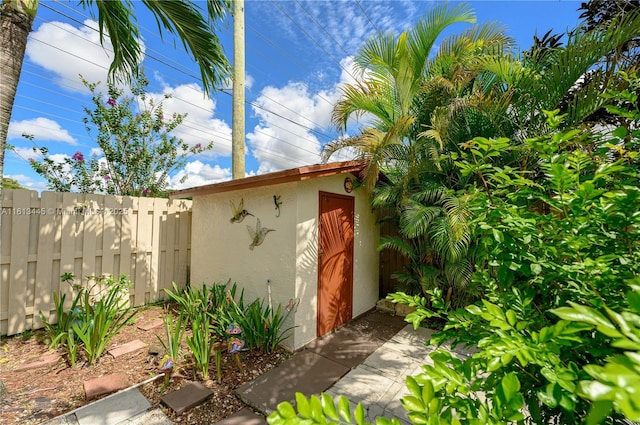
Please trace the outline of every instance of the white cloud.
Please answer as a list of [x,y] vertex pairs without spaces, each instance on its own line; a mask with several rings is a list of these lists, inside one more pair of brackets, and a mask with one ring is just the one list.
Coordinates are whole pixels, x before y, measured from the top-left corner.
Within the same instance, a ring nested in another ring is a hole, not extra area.
[[[90,20],[86,20],[83,26],[77,27],[66,23],[55,21],[44,23],[31,33],[30,40],[27,45],[26,56],[32,62],[54,73],[57,77],[56,83],[73,91],[87,92],[87,89],[79,82],[79,73],[88,81],[106,83],[107,72],[113,56],[111,43],[108,35],[104,40],[104,48],[100,44],[100,36],[97,30],[98,26],[97,22]],[[144,43],[139,40],[143,57],[145,49]]]
[[[227,168],[222,168],[218,165],[212,166],[197,160],[192,162],[187,163],[185,167],[173,176],[170,181],[170,187],[175,190],[193,187],[225,181],[231,179],[231,170]],[[181,180],[186,177],[184,181]]]
[[29,147],[19,147],[15,146],[11,150],[15,155],[24,160],[37,159],[41,159],[42,157],[41,153],[36,149]]
[[[181,139],[189,145],[194,146],[199,143],[205,145],[212,141],[214,145],[212,151],[202,152],[206,156],[231,156],[231,129],[227,123],[215,117],[216,102],[205,95],[201,87],[196,82],[175,87],[165,86],[163,92],[152,94],[156,102],[162,101],[165,117],[175,113],[187,115],[182,124],[172,131],[172,134]],[[172,95],[165,100],[164,95]]]
[[19,121],[11,121],[9,126],[7,138],[10,139],[22,137],[23,134],[33,135],[36,140],[40,140],[62,142],[72,145],[77,145],[76,139],[70,135],[68,131],[64,129],[55,121],[42,117]]
[[[347,57],[341,60],[342,71],[339,81],[329,89],[312,93],[306,84],[290,81],[286,86],[279,88],[269,86],[264,88],[255,102],[259,107],[253,106],[254,113],[258,116],[260,123],[247,137],[252,155],[260,162],[258,174],[305,165],[319,163],[322,144],[328,142],[325,138],[322,142],[318,139],[316,131],[326,133],[331,125],[331,114],[334,106],[340,97],[340,86],[346,83],[353,83],[357,74],[354,70],[354,62],[352,57]],[[346,151],[335,155],[332,160],[342,160],[353,159],[353,152]],[[356,129],[364,119],[357,120],[353,117],[348,124],[348,129]]]
[[253,109],[260,122],[251,133],[247,134],[247,138],[251,152],[260,163],[258,174],[304,165],[319,163],[321,144],[312,130],[326,128],[330,123],[330,114],[332,107],[332,103],[322,99],[332,96],[325,92],[312,94],[304,84],[291,82],[281,88],[265,87],[255,102],[259,107],[254,106]]

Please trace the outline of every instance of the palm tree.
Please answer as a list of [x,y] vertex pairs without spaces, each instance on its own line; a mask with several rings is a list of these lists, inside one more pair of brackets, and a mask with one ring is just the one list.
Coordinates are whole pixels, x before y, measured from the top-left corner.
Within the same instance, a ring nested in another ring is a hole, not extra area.
[[[152,0],[142,0],[145,7],[151,11],[157,22],[161,35],[163,29],[178,37],[200,67],[202,81],[205,91],[210,94],[215,90],[216,85],[224,81],[229,75],[230,66],[224,54],[219,40],[214,31],[215,25],[224,15],[230,6],[232,0],[207,0],[206,13],[197,8],[194,3],[187,0],[156,1]],[[0,71],[3,77],[0,81],[0,194],[7,134],[28,37],[38,9],[39,0],[3,0],[0,4]],[[134,13],[134,4],[129,0],[81,0],[80,4],[85,8],[94,7],[97,11],[101,43],[108,35],[113,47],[113,60],[109,70],[110,79],[125,80],[137,77],[141,53],[138,41],[139,33]]]
[[369,191],[373,188],[380,169],[394,160],[394,151],[401,145],[410,146],[412,142],[408,137],[415,122],[416,116],[413,110],[414,100],[421,88],[432,51],[436,41],[445,29],[456,23],[475,23],[475,15],[468,5],[461,4],[452,8],[445,4],[436,6],[408,32],[404,32],[397,36],[392,33],[382,34],[368,40],[355,58],[355,63],[366,79],[357,83],[345,85],[342,89],[342,97],[335,106],[332,117],[335,125],[341,130],[346,130],[347,122],[351,117],[366,114],[372,118],[371,126],[363,129],[359,135],[353,138],[345,138],[326,146],[323,153],[326,159],[343,147],[355,147],[359,155],[367,159],[369,164],[367,168],[365,180]]
[[[361,70],[365,80],[343,87],[343,95],[333,111],[333,120],[337,127],[344,130],[350,117],[366,114],[371,118],[371,126],[362,129],[358,136],[339,140],[324,148],[325,159],[339,149],[347,147],[354,149],[360,157],[369,161],[364,182],[371,193],[374,206],[391,213],[386,219],[393,221],[398,229],[398,236],[383,238],[378,249],[392,249],[410,259],[406,269],[394,275],[405,289],[414,293],[439,288],[451,299],[452,295],[459,301],[469,282],[473,263],[467,255],[470,240],[466,223],[467,213],[462,200],[452,195],[449,172],[440,168],[439,151],[443,148],[432,138],[417,138],[424,129],[424,111],[436,107],[463,92],[474,82],[477,56],[510,50],[512,42],[498,25],[491,23],[473,27],[457,36],[450,37],[440,43],[438,55],[431,56],[436,39],[453,23],[475,23],[475,17],[468,5],[449,6],[441,5],[435,7],[410,30],[399,35],[385,34],[369,40],[356,58],[356,64]],[[438,93],[434,85],[433,97],[425,97],[428,82],[437,81],[446,82]],[[380,170],[385,172],[385,181],[375,186]]]

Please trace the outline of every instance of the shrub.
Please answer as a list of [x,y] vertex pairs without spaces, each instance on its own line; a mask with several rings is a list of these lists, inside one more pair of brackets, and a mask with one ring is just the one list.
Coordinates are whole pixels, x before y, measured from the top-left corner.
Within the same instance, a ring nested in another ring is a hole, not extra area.
[[117,280],[107,276],[89,276],[87,281],[95,283],[87,286],[73,284],[74,276],[70,273],[66,273],[61,276],[63,282],[72,285],[77,292],[72,302],[70,309],[65,310],[64,306],[66,294],[54,293],[54,302],[58,320],[56,324],[52,324],[45,320],[44,315],[40,311],[40,316],[45,324],[45,328],[51,338],[51,347],[61,346],[66,351],[71,366],[75,365],[78,349],[81,348],[90,364],[94,364],[101,355],[109,342],[130,319],[135,315],[128,303],[128,289],[132,284],[125,275],[121,275]]

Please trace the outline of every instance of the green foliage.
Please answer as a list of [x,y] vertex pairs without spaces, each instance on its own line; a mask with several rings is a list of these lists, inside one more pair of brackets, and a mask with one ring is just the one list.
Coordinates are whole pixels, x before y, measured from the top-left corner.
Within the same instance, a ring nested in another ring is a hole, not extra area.
[[[319,396],[313,395],[309,398],[305,397],[302,393],[296,393],[295,397],[296,401],[296,409],[288,402],[279,403],[276,410],[267,418],[267,422],[271,425],[336,424],[345,425],[349,424],[366,425],[371,425],[370,422],[365,421],[365,410],[361,403],[358,403],[356,407],[352,410],[348,399],[344,397],[340,396],[336,404],[330,395],[323,393]],[[397,419],[389,420],[382,418],[377,420],[376,425],[399,425],[401,424]]]
[[294,308],[289,309],[284,315],[281,304],[274,310],[262,300],[257,300],[247,306],[245,310],[238,316],[238,323],[242,329],[242,335],[248,347],[259,348],[267,352],[273,352],[288,336],[293,327],[283,328],[286,321]]
[[170,174],[185,165],[187,155],[200,153],[212,147],[212,143],[189,145],[169,133],[182,123],[185,115],[175,114],[165,118],[162,102],[157,102],[146,93],[147,79],[141,75],[135,81],[131,89],[133,97],[126,96],[123,90],[109,83],[107,97],[97,91],[97,84],[82,80],[84,85],[92,92],[93,109],[86,108],[84,122],[88,132],[95,133],[96,142],[105,157],[85,156],[80,150],[60,163],[48,157],[48,148],[33,149],[44,158],[40,161],[31,158],[30,163],[33,169],[47,180],[49,188],[56,191],[91,193],[103,193],[134,196],[163,196],[168,186]]
[[[457,423],[497,423],[517,421],[516,411],[528,411],[534,423],[617,422],[624,417],[635,420],[638,411],[633,396],[639,377],[634,361],[638,348],[631,325],[638,319],[626,312],[630,299],[637,300],[637,295],[627,295],[630,281],[640,274],[640,185],[637,165],[627,146],[638,141],[620,138],[620,129],[608,136],[608,144],[594,145],[592,138],[573,129],[528,141],[529,148],[539,157],[537,173],[492,165],[490,158],[504,149],[505,141],[478,138],[463,146],[469,151],[457,160],[464,173],[482,175],[479,187],[468,189],[471,195],[473,238],[477,241],[475,281],[484,289],[484,300],[450,313],[444,330],[430,341],[435,344],[450,341],[475,347],[478,351],[468,359],[459,360],[440,350],[433,353],[434,365],[423,367],[424,372],[415,378],[419,385],[431,385],[440,404],[424,411],[428,416],[453,417],[450,410],[455,408]],[[500,388],[508,377],[513,384],[515,401],[501,399]],[[559,126],[561,119],[557,111],[547,111],[549,126]],[[428,317],[425,304],[418,300],[412,301],[418,307],[414,318]],[[496,409],[511,403],[519,409]],[[566,320],[557,322],[551,312]],[[620,353],[621,348],[634,351]]]
[[[131,312],[128,297],[128,289],[132,284],[124,274],[118,280],[103,276],[88,276],[89,281],[94,281],[93,285],[83,290],[79,319],[71,325],[77,338],[83,343],[82,348],[85,355],[90,364],[94,364],[101,355],[109,342],[129,320],[135,315],[135,311]],[[94,288],[102,288],[98,294],[94,294]]]
[[191,318],[191,324],[192,336],[187,337],[187,343],[191,350],[194,360],[196,369],[200,371],[204,380],[208,379],[209,364],[215,340],[212,329],[212,325],[210,320],[210,316],[206,311],[202,311]]
[[[293,308],[284,315],[280,304],[274,310],[262,300],[257,300],[245,306],[244,301],[244,291],[237,295],[237,284],[230,285],[230,280],[225,284],[202,285],[201,289],[190,286],[181,291],[174,282],[172,290],[165,290],[171,300],[176,302],[185,319],[191,325],[192,335],[186,339],[191,350],[196,368],[207,379],[212,353],[218,381],[222,379],[221,362],[222,351],[231,336],[227,331],[229,327],[239,326],[243,332],[238,337],[245,342],[245,348],[250,349],[256,348],[272,353],[288,336],[288,332],[293,328],[284,328],[284,324]],[[241,369],[240,359],[236,353],[235,358],[237,365]]]
[[181,310],[177,315],[177,318],[174,318],[174,314],[170,309],[165,309],[165,312],[163,316],[163,322],[165,333],[166,343],[160,336],[156,335],[165,350],[167,356],[175,362],[179,360],[180,347],[183,339],[187,323],[185,312]]
[[[20,184],[17,180],[10,178],[6,177],[2,177],[2,188],[5,189],[27,189],[21,185]],[[9,146],[6,148],[11,149]]]
[[54,291],[54,303],[56,311],[57,323],[53,324],[47,321],[41,311],[40,315],[51,341],[51,348],[62,347],[67,354],[69,362],[73,367],[76,363],[77,355],[80,348],[90,364],[94,364],[101,355],[109,342],[130,319],[135,315],[135,311],[131,311],[128,299],[128,288],[132,285],[125,274],[116,279],[106,276],[88,276],[88,281],[94,283],[86,286],[74,284],[74,276],[70,273],[65,273],[60,277],[63,282],[72,285],[76,294],[73,299],[70,308],[65,308],[66,294],[60,295]]
[[605,359],[603,363],[586,365],[582,368],[592,378],[579,381],[576,391],[578,395],[593,402],[586,423],[599,423],[614,411],[633,421],[640,421],[640,402],[637,397],[640,390],[640,279],[636,279],[630,286],[631,290],[626,295],[627,306],[619,313],[604,305],[599,309],[570,302],[570,307],[561,307],[550,311],[564,320],[586,324],[589,330],[594,329],[608,338],[611,346],[621,350]]

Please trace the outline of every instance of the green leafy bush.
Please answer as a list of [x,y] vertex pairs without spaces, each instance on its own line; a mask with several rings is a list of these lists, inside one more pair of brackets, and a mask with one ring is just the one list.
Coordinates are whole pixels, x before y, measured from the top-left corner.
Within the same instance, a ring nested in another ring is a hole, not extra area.
[[56,347],[60,346],[66,351],[70,364],[75,366],[78,350],[82,350],[90,364],[94,364],[101,355],[109,342],[130,319],[135,315],[135,311],[131,311],[128,299],[128,289],[132,284],[124,274],[117,279],[107,276],[88,276],[88,281],[93,283],[87,286],[73,284],[74,276],[70,273],[64,273],[61,278],[63,282],[73,285],[76,294],[69,309],[64,308],[66,294],[54,293],[54,302],[58,319],[56,324],[49,323],[40,311],[40,315],[51,338],[51,346]]
[[282,306],[278,304],[277,308],[273,309],[262,300],[257,300],[249,304],[238,318],[238,323],[242,329],[242,335],[248,347],[263,349],[266,352],[273,352],[288,336],[293,327],[284,328],[285,323],[290,315],[294,308],[289,309],[283,315]]

